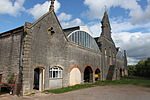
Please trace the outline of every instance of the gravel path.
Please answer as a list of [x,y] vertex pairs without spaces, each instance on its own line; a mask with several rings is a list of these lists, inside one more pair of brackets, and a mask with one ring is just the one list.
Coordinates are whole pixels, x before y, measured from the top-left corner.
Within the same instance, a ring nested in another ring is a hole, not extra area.
[[16,96],[9,96],[9,95],[5,97],[0,97],[0,100],[150,100],[150,88],[135,86],[98,86],[96,87],[95,87],[73,91],[67,93],[57,94],[46,94],[38,93],[34,96],[25,96],[20,98]]

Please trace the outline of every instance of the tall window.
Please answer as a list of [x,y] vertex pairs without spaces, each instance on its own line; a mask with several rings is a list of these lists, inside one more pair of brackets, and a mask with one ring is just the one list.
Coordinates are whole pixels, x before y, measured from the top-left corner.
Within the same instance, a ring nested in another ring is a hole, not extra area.
[[110,61],[110,65],[112,65],[112,56],[109,57]]
[[107,62],[107,54],[106,47],[104,53],[105,59],[104,61],[106,66]]
[[54,78],[62,78],[62,68],[61,68],[57,66],[53,67],[50,67],[49,72],[49,78],[53,79]]

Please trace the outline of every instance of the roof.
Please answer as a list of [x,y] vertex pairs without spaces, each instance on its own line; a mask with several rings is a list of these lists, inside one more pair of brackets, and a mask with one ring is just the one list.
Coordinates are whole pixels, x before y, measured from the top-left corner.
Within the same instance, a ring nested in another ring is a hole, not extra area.
[[89,35],[92,35],[92,33],[88,27],[86,26],[77,26],[75,27],[74,27],[63,29],[64,32],[66,36],[67,36],[73,32],[74,31],[79,30],[87,32]]
[[71,33],[76,30],[79,30],[80,28],[81,27],[77,26],[75,27],[74,27],[63,29],[64,32],[67,37],[70,33]]
[[94,38],[97,43],[99,38],[99,37],[96,37]]
[[24,28],[24,26],[23,26],[16,28],[2,33],[0,33],[0,38],[3,37],[9,36],[13,34],[15,34],[23,30]]
[[118,51],[116,57],[116,58],[120,59],[124,59],[124,56],[122,51]]

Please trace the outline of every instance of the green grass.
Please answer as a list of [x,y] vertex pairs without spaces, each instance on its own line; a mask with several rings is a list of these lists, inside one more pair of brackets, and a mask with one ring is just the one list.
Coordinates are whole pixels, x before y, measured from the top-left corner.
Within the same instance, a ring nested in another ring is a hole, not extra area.
[[71,86],[58,89],[48,90],[42,91],[45,93],[55,93],[55,94],[67,92],[80,89],[92,87],[95,85],[91,84],[79,84],[77,85]]
[[95,84],[97,86],[111,85],[132,85],[143,86],[150,87],[150,80],[146,80],[134,79],[130,79],[126,78],[124,79],[118,80],[108,81],[110,80],[102,81],[104,82],[99,81],[95,83],[92,84]]
[[109,80],[104,81],[100,81],[93,83],[89,84],[91,83],[87,84],[80,84],[73,86],[66,87],[58,89],[48,90],[42,91],[45,93],[53,93],[57,94],[71,91],[80,89],[92,87],[96,86],[100,86],[115,85],[134,85],[141,86],[150,87],[150,80],[144,80],[136,79],[132,79],[124,78],[126,79],[116,80],[111,81]]

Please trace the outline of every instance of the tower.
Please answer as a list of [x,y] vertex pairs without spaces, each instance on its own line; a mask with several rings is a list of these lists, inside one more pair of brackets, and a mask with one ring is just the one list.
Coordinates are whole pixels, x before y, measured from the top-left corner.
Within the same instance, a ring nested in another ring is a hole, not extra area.
[[101,25],[102,31],[101,35],[102,35],[106,38],[110,40],[111,38],[111,28],[108,16],[107,12],[105,10],[104,15],[101,22],[102,26]]

